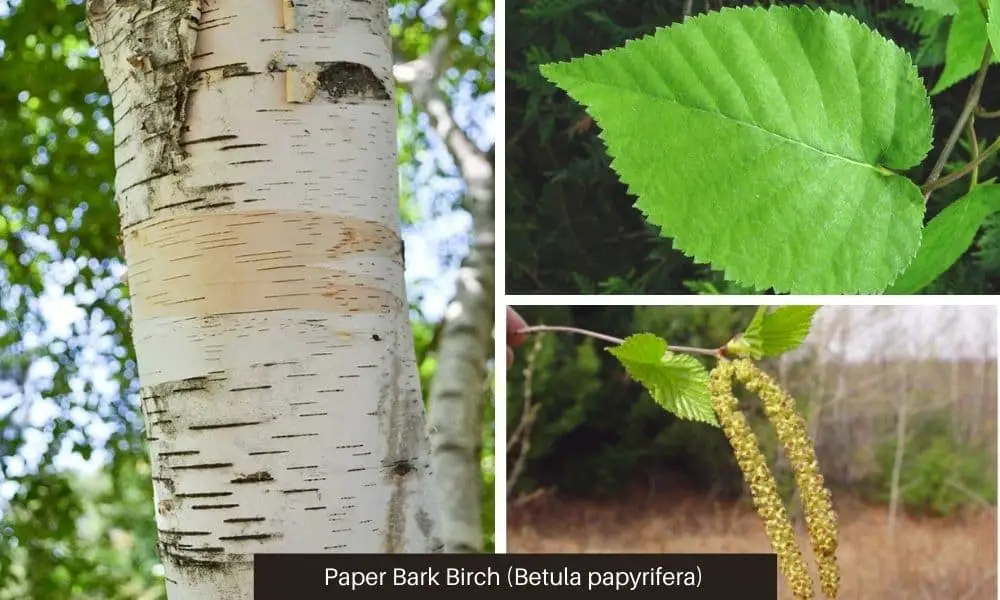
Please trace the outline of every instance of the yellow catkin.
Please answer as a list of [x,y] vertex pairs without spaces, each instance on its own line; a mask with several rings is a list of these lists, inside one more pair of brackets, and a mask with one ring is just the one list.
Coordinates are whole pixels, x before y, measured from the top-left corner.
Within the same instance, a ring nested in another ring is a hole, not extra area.
[[723,430],[733,449],[736,460],[750,489],[756,511],[764,522],[765,531],[778,558],[781,569],[795,597],[801,600],[810,600],[813,596],[812,580],[799,547],[789,518],[779,496],[776,482],[757,443],[757,439],[739,408],[737,401],[732,392],[732,381],[735,370],[733,363],[721,358],[710,374],[709,387],[714,409]]
[[819,571],[822,591],[829,598],[837,598],[840,578],[836,554],[838,534],[837,518],[833,509],[831,495],[824,483],[813,444],[808,435],[806,422],[796,410],[794,399],[754,363],[747,359],[739,359],[734,364],[736,377],[750,392],[755,393],[761,398],[766,414],[774,427],[785,450],[786,457],[792,466],[798,486],[806,524]]

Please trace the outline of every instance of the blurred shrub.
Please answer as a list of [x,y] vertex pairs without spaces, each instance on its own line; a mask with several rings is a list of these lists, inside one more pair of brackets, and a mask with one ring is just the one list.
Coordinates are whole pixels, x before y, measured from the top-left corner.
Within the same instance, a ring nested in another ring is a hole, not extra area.
[[[910,512],[942,516],[949,515],[970,504],[996,504],[996,478],[987,453],[966,443],[957,436],[949,425],[947,413],[940,412],[914,422],[905,444],[899,483],[900,502]],[[879,469],[871,483],[877,499],[887,502],[891,494],[893,469],[896,450],[895,440],[889,439],[876,449],[876,459]]]

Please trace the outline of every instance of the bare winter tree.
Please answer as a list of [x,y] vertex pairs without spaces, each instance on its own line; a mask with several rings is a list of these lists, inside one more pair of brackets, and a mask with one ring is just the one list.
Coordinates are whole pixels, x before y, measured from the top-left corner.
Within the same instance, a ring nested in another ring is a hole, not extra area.
[[[255,552],[417,552],[438,550],[437,507],[429,492],[429,451],[404,287],[397,185],[394,87],[386,2],[379,0],[300,0],[273,4],[274,11],[243,0],[88,0],[88,22],[114,102],[116,184],[132,303],[132,325],[153,470],[159,544],[171,600],[252,598],[251,554]],[[480,304],[471,304],[476,339],[481,338]]]

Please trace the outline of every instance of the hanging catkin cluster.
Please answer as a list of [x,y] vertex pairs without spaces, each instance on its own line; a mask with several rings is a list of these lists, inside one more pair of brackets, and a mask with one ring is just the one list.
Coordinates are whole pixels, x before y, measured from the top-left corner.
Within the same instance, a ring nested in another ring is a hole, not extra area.
[[774,380],[749,359],[740,359],[735,362],[735,376],[750,392],[758,394],[762,401],[766,414],[774,427],[784,449],[786,457],[793,468],[796,482],[799,488],[806,524],[820,574],[821,585],[825,596],[835,599],[839,585],[839,570],[835,554],[837,547],[837,521],[829,491],[825,486],[813,445],[808,435],[806,422],[796,410],[794,399],[777,384]]
[[731,390],[734,375],[750,390],[761,395],[767,415],[773,423],[794,467],[813,547],[817,557],[823,591],[827,597],[835,599],[839,582],[839,574],[835,556],[837,541],[836,519],[803,421],[795,412],[794,402],[780,387],[749,360],[740,360],[735,363],[721,358],[711,374],[709,386],[714,408],[722,428],[733,449],[738,464],[750,489],[755,507],[765,526],[765,531],[779,559],[781,569],[797,599],[806,600],[813,598],[812,582],[785,508],[778,493],[775,480],[758,445],[756,437],[739,408]]

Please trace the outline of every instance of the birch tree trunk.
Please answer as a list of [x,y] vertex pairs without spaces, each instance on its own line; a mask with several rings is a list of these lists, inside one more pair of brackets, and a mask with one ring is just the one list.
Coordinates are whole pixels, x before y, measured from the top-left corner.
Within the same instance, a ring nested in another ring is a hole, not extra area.
[[[455,295],[446,310],[440,338],[437,369],[430,388],[430,407],[429,424],[432,468],[435,474],[435,488],[441,492],[441,535],[445,551],[455,553],[483,551],[481,498],[482,488],[482,470],[481,465],[483,404],[487,373],[487,362],[492,355],[492,340],[494,300],[494,233],[495,229],[494,168],[490,158],[469,139],[454,120],[451,108],[437,86],[438,79],[448,66],[448,51],[455,42],[446,31],[439,35],[426,55],[395,68],[396,79],[409,89],[415,101],[428,116],[432,126],[459,168],[466,186],[466,204],[473,221],[473,239],[459,272]],[[442,10],[447,21],[453,18],[447,5]]]
[[153,474],[160,551],[170,600],[252,599],[252,554],[262,552],[423,552],[439,550],[436,503],[429,490],[429,451],[403,280],[403,262],[398,205],[394,93],[386,3],[374,0],[88,0],[88,22],[112,96],[115,119],[116,186],[132,303],[132,326]]

